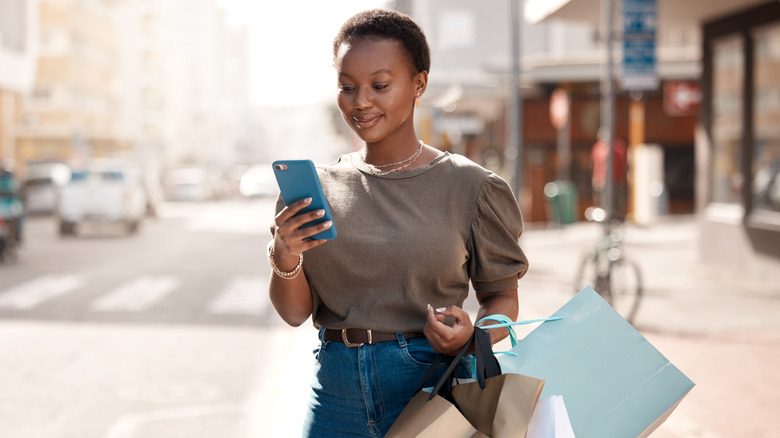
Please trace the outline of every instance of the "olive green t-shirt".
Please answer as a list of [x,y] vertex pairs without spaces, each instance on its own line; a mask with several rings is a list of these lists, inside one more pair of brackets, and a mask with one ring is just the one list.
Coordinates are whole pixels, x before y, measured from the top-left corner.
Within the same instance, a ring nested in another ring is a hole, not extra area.
[[[312,319],[315,326],[334,329],[361,328],[387,332],[422,331],[426,321],[427,303],[437,308],[453,304],[461,306],[469,293],[469,280],[477,292],[493,292],[516,288],[518,280],[527,270],[527,259],[517,242],[523,229],[521,211],[509,186],[502,178],[460,155],[445,153],[424,167],[378,176],[371,174],[357,153],[342,155],[334,165],[317,167],[338,234],[335,239],[306,252],[303,269],[311,287],[313,299]],[[277,210],[283,206],[280,199]]]

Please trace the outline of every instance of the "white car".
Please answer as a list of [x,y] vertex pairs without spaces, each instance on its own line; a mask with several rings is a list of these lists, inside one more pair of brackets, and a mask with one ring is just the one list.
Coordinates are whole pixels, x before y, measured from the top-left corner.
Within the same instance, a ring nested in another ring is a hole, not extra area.
[[214,198],[214,184],[212,179],[206,171],[198,168],[184,168],[172,171],[167,178],[167,186],[168,200],[175,201],[206,201]]
[[67,183],[71,175],[71,171],[67,165],[60,163],[37,163],[28,165],[25,178],[23,182],[23,190],[25,207],[25,211],[29,214],[50,214],[55,212],[57,207],[59,189]]
[[58,210],[60,235],[73,235],[79,225],[90,223],[114,223],[122,225],[129,234],[135,233],[145,216],[147,204],[146,196],[141,176],[136,167],[128,165],[113,165],[109,166],[90,166],[73,172],[70,182],[61,189]]
[[251,167],[245,172],[241,178],[239,188],[240,193],[246,197],[265,197],[276,196],[280,193],[271,164],[265,164],[263,165],[256,165]]

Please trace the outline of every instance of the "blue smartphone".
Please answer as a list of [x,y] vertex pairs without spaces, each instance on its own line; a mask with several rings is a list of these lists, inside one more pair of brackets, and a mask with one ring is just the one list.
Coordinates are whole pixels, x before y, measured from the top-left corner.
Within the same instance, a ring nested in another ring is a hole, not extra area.
[[[327,221],[333,221],[329,206],[325,197],[315,166],[311,160],[279,160],[272,163],[274,173],[285,205],[289,205],[307,197],[311,197],[313,202],[295,215],[320,209],[325,211],[324,217],[305,224],[302,228],[309,227]],[[306,239],[325,240],[334,239],[337,235],[335,223],[329,228]]]

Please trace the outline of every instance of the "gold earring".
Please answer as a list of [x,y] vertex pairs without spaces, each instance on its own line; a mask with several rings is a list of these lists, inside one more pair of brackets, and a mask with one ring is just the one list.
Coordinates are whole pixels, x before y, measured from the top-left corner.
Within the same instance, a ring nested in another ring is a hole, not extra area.
[[421,101],[418,94],[416,99],[415,106],[418,109],[422,108],[421,107]]

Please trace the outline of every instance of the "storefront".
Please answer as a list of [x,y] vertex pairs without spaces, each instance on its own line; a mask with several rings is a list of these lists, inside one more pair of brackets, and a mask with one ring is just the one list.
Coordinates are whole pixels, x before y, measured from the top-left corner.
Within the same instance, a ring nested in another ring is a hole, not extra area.
[[704,134],[697,143],[697,159],[700,168],[699,179],[705,189],[699,192],[703,203],[701,251],[703,261],[724,268],[730,275],[753,283],[769,292],[780,292],[780,179],[780,2],[772,1],[703,24],[702,76],[703,92],[702,121]]

